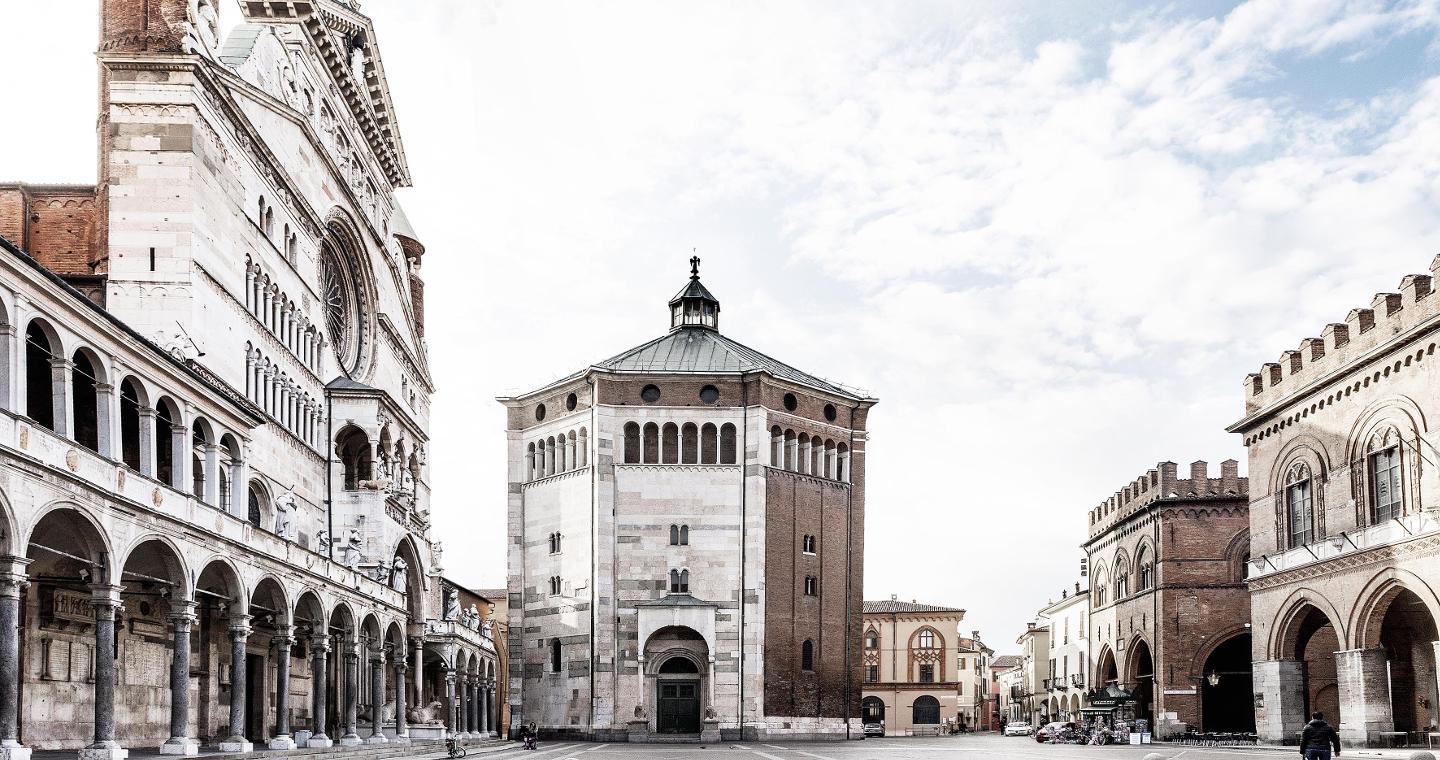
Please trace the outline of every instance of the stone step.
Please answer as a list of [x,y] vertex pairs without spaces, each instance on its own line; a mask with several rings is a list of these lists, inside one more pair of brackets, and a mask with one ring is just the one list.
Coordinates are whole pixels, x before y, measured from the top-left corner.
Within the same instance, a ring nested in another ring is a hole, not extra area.
[[[196,757],[200,760],[257,760],[261,758],[304,758],[308,760],[377,760],[443,754],[445,750],[443,740],[413,740],[409,745],[386,744],[323,748],[299,748],[292,750],[271,750],[259,744],[252,753],[226,753],[203,746]],[[492,751],[504,748],[513,743],[500,739],[472,740],[461,742],[470,753]],[[142,748],[129,748],[129,760],[151,759],[186,760],[182,757],[160,754],[157,748],[146,747]],[[31,760],[75,760],[79,750],[34,750]]]

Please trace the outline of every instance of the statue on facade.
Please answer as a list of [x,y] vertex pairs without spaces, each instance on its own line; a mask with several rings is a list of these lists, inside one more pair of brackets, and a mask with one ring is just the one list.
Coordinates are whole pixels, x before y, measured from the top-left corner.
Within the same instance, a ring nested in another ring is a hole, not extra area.
[[457,620],[460,615],[460,607],[457,590],[447,586],[444,590],[444,609],[442,619],[449,621]]
[[331,539],[327,530],[322,528],[316,532],[315,539],[316,551],[320,553],[328,552],[331,544]]
[[182,51],[186,53],[194,52],[213,57],[219,48],[218,16],[212,0],[198,0],[193,13],[178,25],[182,42]]
[[478,631],[479,621],[479,614],[478,607],[472,603],[465,614],[465,627]]
[[295,518],[296,507],[293,486],[275,498],[275,526],[274,530],[277,535],[286,540],[294,540]]
[[390,583],[392,588],[403,593],[408,590],[408,564],[403,557],[397,556],[393,564]]
[[362,541],[358,529],[351,527],[348,532],[346,543],[342,548],[343,552],[342,563],[353,570],[357,570],[361,559],[361,551]]
[[482,637],[494,639],[493,630],[493,620],[488,618],[481,622],[480,627],[480,633]]
[[388,584],[391,569],[382,562],[376,565],[372,571],[372,578],[382,584]]

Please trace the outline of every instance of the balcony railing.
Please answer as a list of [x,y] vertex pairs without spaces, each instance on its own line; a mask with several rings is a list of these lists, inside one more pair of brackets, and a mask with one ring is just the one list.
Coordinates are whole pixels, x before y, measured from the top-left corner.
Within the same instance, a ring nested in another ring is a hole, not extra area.
[[1085,676],[1079,673],[1070,675],[1070,682],[1072,686],[1079,689],[1083,689],[1085,686]]
[[1440,510],[1425,510],[1409,515],[1326,537],[1308,545],[1252,559],[1247,569],[1250,580],[1380,546],[1391,544],[1440,531]]

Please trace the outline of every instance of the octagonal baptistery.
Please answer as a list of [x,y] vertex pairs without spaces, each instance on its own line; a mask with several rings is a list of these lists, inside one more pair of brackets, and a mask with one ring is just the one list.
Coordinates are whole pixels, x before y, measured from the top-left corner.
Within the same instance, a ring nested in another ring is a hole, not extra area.
[[615,740],[841,738],[858,735],[859,673],[866,419],[877,399],[783,364],[719,333],[719,303],[701,283],[694,259],[691,279],[670,302],[670,329],[665,335],[532,392],[500,399],[508,411],[510,669],[512,730],[534,721],[543,734]]

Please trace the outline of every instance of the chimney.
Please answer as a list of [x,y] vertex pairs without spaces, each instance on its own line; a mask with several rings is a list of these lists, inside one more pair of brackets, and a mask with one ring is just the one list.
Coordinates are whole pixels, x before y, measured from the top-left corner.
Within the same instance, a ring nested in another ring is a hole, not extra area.
[[1161,483],[1161,496],[1167,496],[1175,491],[1177,476],[1177,467],[1176,463],[1167,461],[1159,464]]
[[1203,460],[1197,460],[1190,465],[1190,478],[1193,482],[1192,487],[1197,494],[1202,494],[1207,490],[1205,481],[1208,479],[1208,463]]
[[898,595],[894,593],[893,592],[890,596],[890,600],[893,602],[898,600]]

